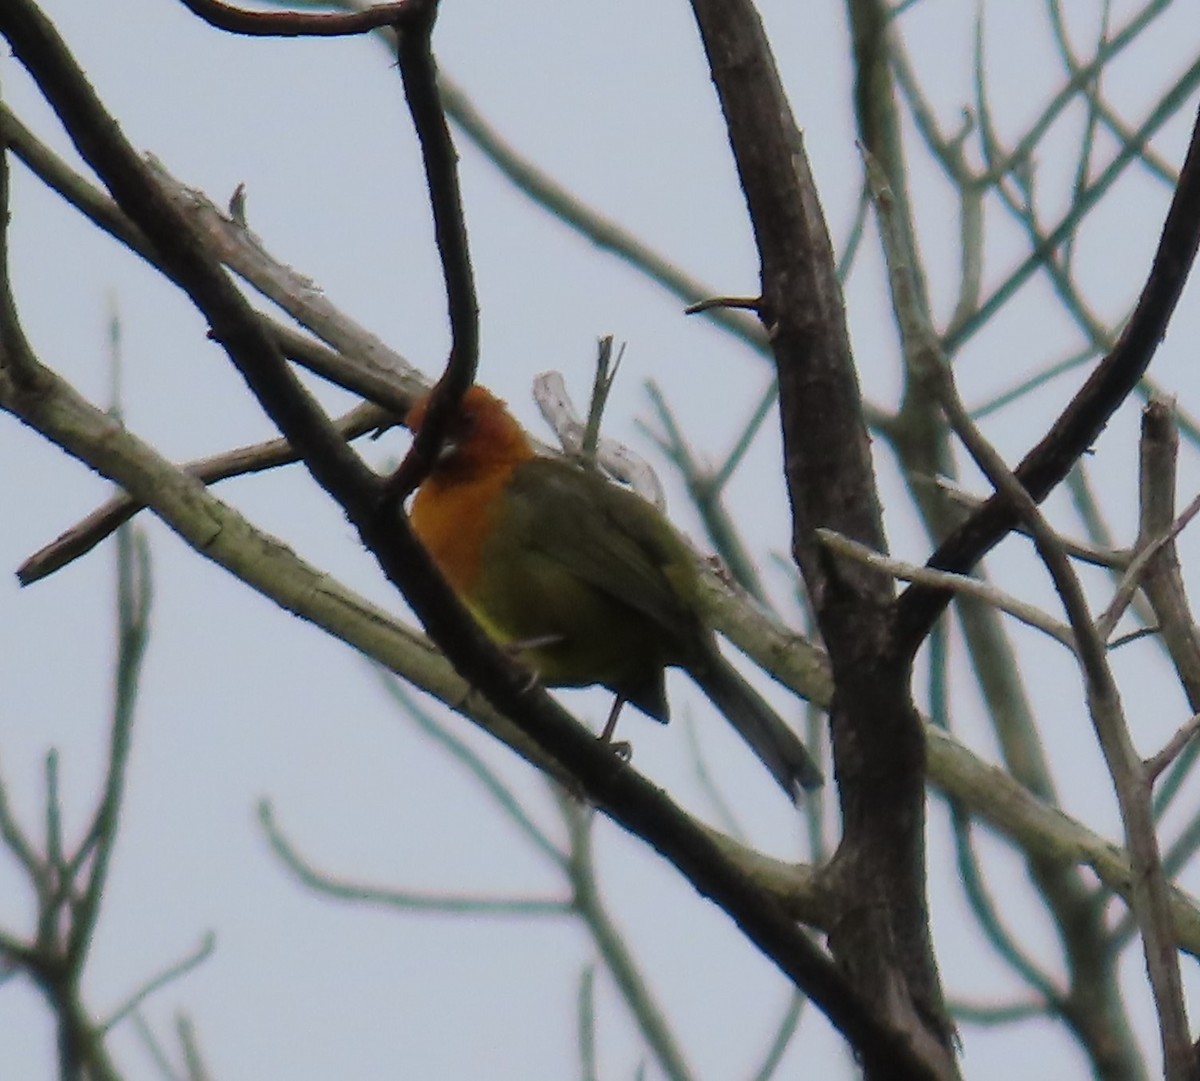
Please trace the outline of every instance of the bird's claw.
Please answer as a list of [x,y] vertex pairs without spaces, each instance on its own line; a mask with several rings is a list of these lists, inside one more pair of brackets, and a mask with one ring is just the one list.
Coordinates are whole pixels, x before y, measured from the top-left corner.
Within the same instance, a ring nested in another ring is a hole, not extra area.
[[633,750],[631,742],[625,740],[617,741],[602,740],[612,751],[618,759],[627,764],[631,761]]

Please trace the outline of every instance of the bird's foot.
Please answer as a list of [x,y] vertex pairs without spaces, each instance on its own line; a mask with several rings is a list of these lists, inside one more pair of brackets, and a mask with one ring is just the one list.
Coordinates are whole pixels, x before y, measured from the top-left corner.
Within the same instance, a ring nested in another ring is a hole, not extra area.
[[598,738],[599,742],[610,747],[619,760],[625,763],[630,762],[632,757],[632,744],[628,741],[617,741],[613,739],[615,731],[617,719],[624,701],[623,697],[617,696],[614,701],[604,727]]
[[631,742],[624,740],[618,741],[602,740],[623,763],[627,763],[631,762],[633,750]]
[[599,737],[600,741],[604,743],[613,743],[612,738],[615,732],[617,722],[624,700],[619,694],[614,700],[605,724]]

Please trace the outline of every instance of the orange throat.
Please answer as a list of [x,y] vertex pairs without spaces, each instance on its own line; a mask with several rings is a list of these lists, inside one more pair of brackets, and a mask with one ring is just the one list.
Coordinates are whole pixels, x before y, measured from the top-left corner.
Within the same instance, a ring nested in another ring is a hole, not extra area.
[[[448,450],[418,490],[409,515],[415,532],[454,589],[470,607],[482,568],[487,542],[503,516],[505,493],[517,468],[535,457],[533,446],[522,427],[490,392],[478,385],[469,388],[462,400],[458,414],[450,423]],[[415,409],[417,426],[421,425],[424,402]]]
[[453,470],[438,470],[421,485],[412,503],[410,518],[414,531],[452,587],[469,602],[483,562],[483,549],[493,527],[505,490],[518,463],[514,462],[502,468],[494,468],[467,478],[456,476]]

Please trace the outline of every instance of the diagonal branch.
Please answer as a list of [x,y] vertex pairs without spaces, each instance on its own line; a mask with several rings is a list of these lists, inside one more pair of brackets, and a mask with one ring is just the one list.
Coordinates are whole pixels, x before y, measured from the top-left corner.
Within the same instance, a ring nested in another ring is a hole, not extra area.
[[[29,585],[46,577],[85,555],[145,507],[145,503],[125,492],[114,496],[52,542],[33,554],[17,568],[17,577],[22,585]],[[237,476],[243,476],[299,461],[300,457],[287,440],[277,439],[191,462],[181,467],[184,472],[208,485]],[[346,439],[352,439],[391,423],[391,414],[372,403],[363,403],[351,410],[336,422],[336,426]]]

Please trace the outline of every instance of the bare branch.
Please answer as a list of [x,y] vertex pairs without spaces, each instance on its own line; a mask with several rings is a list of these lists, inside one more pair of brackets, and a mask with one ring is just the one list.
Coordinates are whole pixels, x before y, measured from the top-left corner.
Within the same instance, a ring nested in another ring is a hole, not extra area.
[[[1128,550],[1078,541],[1058,533],[1058,540],[1068,555],[1083,562],[1102,567],[1119,570],[1127,567],[1132,557]],[[910,478],[913,483],[931,488],[963,511],[960,521],[984,505],[986,500],[959,488],[945,477],[914,476]],[[1015,532],[1027,537],[1031,535],[1027,525],[1020,523],[1014,528]],[[973,419],[978,419],[978,414],[973,414]]]
[[136,1012],[149,997],[166,986],[180,979],[203,963],[215,951],[216,935],[209,931],[204,937],[198,947],[188,955],[149,980],[140,988],[105,1021],[99,1026],[101,1033],[107,1033],[128,1017]]
[[596,880],[591,840],[592,811],[560,792],[558,802],[570,839],[571,858],[567,868],[572,890],[572,904],[587,927],[606,967],[612,976],[661,1068],[671,1081],[692,1081],[696,1076],[687,1063],[680,1045],[638,965],[635,956],[617,928],[601,898]]
[[763,301],[759,297],[712,296],[687,305],[684,310],[685,314],[700,314],[716,309],[735,309],[759,312]]
[[[85,555],[147,505],[125,493],[112,498],[46,546],[36,552],[17,568],[17,576],[22,585],[30,585],[52,574]],[[300,456],[286,439],[276,439],[192,462],[180,467],[181,471],[209,485],[225,479],[252,474],[300,461]],[[338,430],[349,441],[369,432],[378,431],[394,422],[392,414],[372,403],[365,403],[356,407],[334,422]]]
[[972,421],[959,395],[949,366],[920,306],[912,300],[915,290],[910,278],[902,237],[893,224],[890,191],[871,160],[867,164],[879,210],[890,282],[906,351],[915,372],[937,397],[950,425],[989,480],[1032,531],[1039,554],[1062,601],[1075,636],[1077,656],[1084,675],[1089,713],[1118,797],[1127,842],[1136,871],[1132,904],[1143,938],[1143,949],[1157,1011],[1167,1077],[1172,1081],[1184,1081],[1192,1076],[1192,1055],[1178,957],[1170,924],[1168,885],[1163,874],[1151,810],[1149,782],[1131,739],[1104,646],[1089,612],[1083,590],[1066,553],[1040,513],[1035,500]]
[[1161,750],[1145,762],[1145,768],[1148,779],[1152,782],[1164,771],[1195,738],[1200,728],[1200,714],[1195,714],[1178,730]]
[[[1024,854],[1053,863],[1082,864],[1090,868],[1105,885],[1131,903],[1137,878],[1126,851],[1030,794],[1003,769],[983,763],[949,735],[932,726],[926,732],[930,750],[931,776],[934,787],[970,807],[972,814],[1012,840]],[[1184,891],[1170,886],[1168,890],[1174,944],[1193,956],[1200,957],[1200,910]]]
[[1109,637],[1148,574],[1151,563],[1165,547],[1172,544],[1181,532],[1200,512],[1200,496],[1196,496],[1165,533],[1138,545],[1135,556],[1128,566],[1108,607],[1096,620],[1097,632],[1103,640]]
[[176,1019],[176,1030],[183,1052],[187,1075],[187,1081],[212,1081],[212,1077],[202,1057],[193,1022],[186,1014],[180,1013]]
[[243,10],[220,0],[180,0],[195,14],[217,28],[244,35],[281,37],[358,35],[385,26],[401,26],[415,18],[415,9],[426,7],[426,0],[404,0],[400,2],[375,4],[361,13],[335,14],[319,14],[284,12],[268,13]]
[[753,1081],[769,1081],[776,1076],[784,1055],[798,1029],[806,1001],[802,995],[796,994],[791,997],[784,1013],[776,1029],[774,1037],[764,1056],[762,1064],[751,1077]]
[[259,803],[259,819],[272,849],[288,870],[305,886],[317,892],[343,900],[380,905],[415,912],[429,912],[446,915],[514,916],[518,917],[570,915],[572,908],[570,900],[552,898],[473,896],[456,893],[430,893],[375,886],[348,881],[318,869],[298,851],[277,824],[269,801]]
[[597,1067],[596,1044],[595,974],[594,967],[590,964],[585,966],[580,976],[577,1008],[580,1067],[580,1081],[600,1081]]
[[[749,0],[693,0],[692,5],[722,109],[757,248],[761,279],[760,315],[774,354],[779,381],[785,471],[793,519],[792,546],[838,680],[832,739],[845,831],[832,877],[847,911],[831,940],[834,953],[889,1035],[886,1043],[854,1039],[867,1077],[954,1077],[952,1035],[924,918],[924,745],[921,726],[911,699],[909,658],[895,652],[888,615],[894,594],[891,577],[874,568],[830,562],[814,531],[830,528],[878,551],[886,547],[860,389],[853,362],[833,253],[805,149],[758,13]],[[886,13],[882,4],[871,4],[870,28],[855,27],[853,38],[877,62],[869,74],[860,62],[859,87],[886,84]],[[851,4],[853,21],[864,6]]]
[[378,672],[385,691],[411,721],[469,772],[504,814],[534,847],[553,864],[561,868],[566,866],[569,857],[531,817],[517,793],[499,777],[496,773],[466,741],[420,706],[403,681],[382,667]]
[[[533,396],[543,417],[554,431],[567,457],[577,457],[584,453],[587,426],[580,418],[567,390],[565,381],[560,372],[549,371],[535,377]],[[598,434],[593,452],[596,464],[611,477],[628,485],[643,498],[665,511],[666,500],[662,485],[650,464],[624,445]]]
[[[1016,469],[1016,478],[1037,502],[1042,500],[1090,445],[1147,368],[1163,336],[1200,244],[1200,122],[1198,118],[1151,270],[1136,307],[1119,340],[1045,436]],[[997,495],[941,544],[929,561],[934,568],[962,573],[970,568],[1008,532],[1019,517],[1009,499]],[[914,650],[948,600],[948,594],[914,584],[900,599],[897,628]]]
[[[1190,707],[1195,712],[1200,712],[1200,630],[1193,619],[1175,545],[1169,544],[1162,548],[1142,579],[1143,590],[1161,629],[1161,636]],[[1169,528],[1175,516],[1176,496],[1175,486],[1179,439],[1175,404],[1162,397],[1152,397],[1143,410],[1140,449],[1140,491],[1139,544],[1163,535]],[[1171,803],[1200,755],[1200,748],[1194,743],[1185,748],[1156,793],[1155,810],[1161,815]]]
[[67,945],[67,962],[81,972],[98,916],[116,835],[125,782],[142,661],[148,638],[152,591],[149,551],[144,536],[128,526],[117,534],[117,610],[115,675],[107,769],[101,797],[89,829],[72,862],[71,879],[89,857],[90,865],[82,895],[74,907]]
[[976,597],[1011,615],[1022,622],[1043,632],[1065,646],[1074,654],[1076,650],[1075,637],[1070,627],[1050,617],[1039,608],[1011,596],[985,581],[965,575],[955,575],[887,557],[832,531],[823,529],[816,531],[822,542],[833,551],[844,557],[868,564],[884,571],[903,581],[918,582]]

